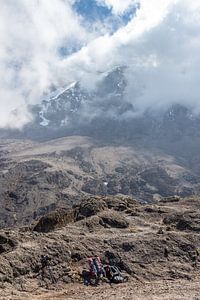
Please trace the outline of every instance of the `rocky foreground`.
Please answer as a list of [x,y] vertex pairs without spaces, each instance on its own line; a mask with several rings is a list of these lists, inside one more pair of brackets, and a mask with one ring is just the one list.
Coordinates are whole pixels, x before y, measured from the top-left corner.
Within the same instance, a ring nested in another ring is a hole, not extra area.
[[[192,299],[199,300],[200,290],[199,284],[200,274],[199,268],[200,236],[200,198],[196,197],[186,198],[173,197],[165,198],[153,205],[141,204],[129,197],[90,197],[70,209],[64,207],[41,218],[39,222],[35,223],[28,227],[24,227],[14,230],[7,229],[0,232],[0,299],[85,299]],[[105,282],[98,287],[84,287],[80,274],[84,267],[87,257],[96,254],[100,256],[105,264],[110,259],[128,274],[130,279],[127,283],[111,287]],[[51,259],[50,263],[53,276],[56,280],[56,284],[51,284],[51,277],[47,274],[43,282],[40,271],[40,254],[47,254]]]

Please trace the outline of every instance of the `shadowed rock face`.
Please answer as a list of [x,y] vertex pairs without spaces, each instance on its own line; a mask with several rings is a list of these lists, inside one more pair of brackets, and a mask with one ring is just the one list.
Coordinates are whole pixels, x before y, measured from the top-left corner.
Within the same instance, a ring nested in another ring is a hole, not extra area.
[[200,232],[200,214],[195,212],[188,212],[184,213],[176,213],[165,217],[163,221],[165,225],[170,225],[178,229],[178,230],[189,231]]
[[86,200],[81,203],[78,212],[78,219],[83,219],[83,218],[92,216],[102,211],[107,207],[106,203],[102,200],[101,199],[91,198]]
[[1,218],[0,225],[1,227],[8,226],[15,226],[21,222],[26,224],[32,219],[37,218],[45,214],[49,211],[54,210],[56,206],[56,202],[60,200],[63,196],[59,193],[59,189],[63,189],[69,187],[70,180],[67,173],[60,171],[50,171],[51,165],[45,163],[40,160],[28,160],[28,161],[17,163],[13,165],[11,164],[10,168],[4,173],[0,175],[0,189],[1,193],[0,198],[1,208]]
[[16,241],[9,238],[3,235],[0,235],[0,254],[4,254],[2,253],[13,251],[17,244]]
[[129,226],[129,222],[120,213],[111,211],[112,212],[108,211],[110,212],[105,212],[101,214],[100,215],[101,221],[100,219],[100,224],[105,227],[122,228],[127,228]]
[[64,209],[59,209],[48,214],[42,217],[33,229],[34,231],[39,232],[49,232],[67,225],[68,224],[74,222],[76,219],[76,211],[70,208],[62,208]]
[[[75,205],[71,208],[66,208],[58,209],[54,211],[49,213],[41,218],[33,228],[34,231],[39,232],[50,232],[57,229],[65,226],[70,223],[76,222],[82,220],[86,220],[87,218],[94,217],[89,221],[88,226],[92,226],[98,224],[104,227],[125,228],[129,227],[129,222],[117,211],[121,209],[123,203],[123,210],[127,209],[128,205],[125,199],[121,198],[106,198],[103,200],[99,197],[84,199],[79,205]],[[112,208],[112,211],[108,210]]]

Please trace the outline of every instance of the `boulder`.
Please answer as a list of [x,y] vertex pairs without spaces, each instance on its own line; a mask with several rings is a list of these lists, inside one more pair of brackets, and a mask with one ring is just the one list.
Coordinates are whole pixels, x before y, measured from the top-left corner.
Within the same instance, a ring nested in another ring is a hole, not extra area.
[[112,210],[109,210],[104,212],[100,214],[99,215],[100,219],[100,224],[105,227],[122,228],[127,228],[129,225],[129,223],[125,217],[121,214],[117,212]]
[[117,211],[123,211],[127,209],[128,207],[128,203],[126,199],[121,197],[117,198],[119,197],[108,197],[103,200],[106,202],[106,203],[109,209],[113,209]]
[[0,254],[11,251],[15,248],[17,244],[15,240],[11,239],[4,235],[0,235]]
[[160,200],[160,202],[164,203],[168,203],[179,202],[181,200],[180,196],[174,195],[175,196],[165,197]]
[[78,212],[77,220],[80,220],[86,217],[86,218],[91,216],[95,215],[100,212],[107,208],[107,206],[106,202],[101,199],[102,198],[96,197],[98,198],[92,198],[84,200],[82,202],[79,207]]
[[167,215],[163,220],[163,222],[165,225],[169,225],[176,228],[178,230],[185,231],[189,231],[200,232],[200,214],[195,212],[187,212],[183,213],[175,213]]
[[42,232],[49,232],[67,225],[68,224],[75,221],[75,210],[74,210],[70,208],[66,209],[67,208],[61,208],[57,210],[46,215],[41,218],[35,226],[34,225],[33,231]]

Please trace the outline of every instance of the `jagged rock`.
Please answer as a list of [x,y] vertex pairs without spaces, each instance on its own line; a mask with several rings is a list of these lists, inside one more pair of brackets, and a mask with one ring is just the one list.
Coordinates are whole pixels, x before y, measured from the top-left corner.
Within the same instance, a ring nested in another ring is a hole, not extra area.
[[111,210],[107,210],[109,211],[104,211],[103,213],[99,214],[100,219],[100,224],[105,227],[110,226],[110,227],[119,228],[127,228],[129,225],[129,223],[125,217],[119,213],[116,212]]
[[11,239],[6,236],[2,235],[0,235],[0,254],[2,254],[2,253],[11,251],[15,248],[17,244],[16,241]]
[[106,208],[107,208],[106,202],[102,200],[98,197],[99,198],[93,198],[84,200],[80,205],[78,213],[78,217],[77,218],[78,220],[82,219],[86,217],[89,217],[96,214],[101,211],[102,211]]
[[81,221],[81,224],[82,226],[86,226],[90,232],[92,232],[100,229],[101,225],[101,221],[100,223],[101,219],[100,220],[99,216],[95,215]]
[[0,259],[0,282],[6,282],[13,283],[13,270],[10,264],[8,259],[4,258],[1,254]]
[[33,230],[39,232],[49,232],[67,225],[67,224],[71,223],[75,221],[75,212],[73,209],[69,208],[68,209],[64,208],[63,209],[59,209],[55,211],[48,214],[40,219],[38,223],[34,226]]
[[184,213],[174,213],[167,216],[163,219],[163,223],[166,225],[169,225],[174,227],[178,230],[185,231],[189,231],[200,232],[200,214],[195,212],[188,212]]
[[127,209],[128,207],[128,200],[127,202],[126,198],[114,197],[107,197],[105,198],[104,199],[104,200],[106,203],[109,209],[111,209],[111,208],[118,211],[123,211]]
[[166,197],[160,200],[160,202],[166,203],[170,202],[168,203],[179,202],[181,198],[179,197],[181,196],[173,195],[175,196]]

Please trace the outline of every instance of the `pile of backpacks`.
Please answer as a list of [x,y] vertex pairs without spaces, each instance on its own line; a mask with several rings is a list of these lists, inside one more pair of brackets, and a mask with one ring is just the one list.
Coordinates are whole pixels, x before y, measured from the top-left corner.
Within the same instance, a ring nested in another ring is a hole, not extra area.
[[99,285],[99,284],[101,280],[105,280],[111,284],[116,282],[116,284],[125,282],[128,280],[128,276],[124,275],[121,271],[117,266],[106,264],[108,265],[103,265],[101,261],[100,257],[96,256],[95,257],[91,257],[87,259],[88,266],[88,270],[84,270],[82,273],[83,280],[85,285]]

